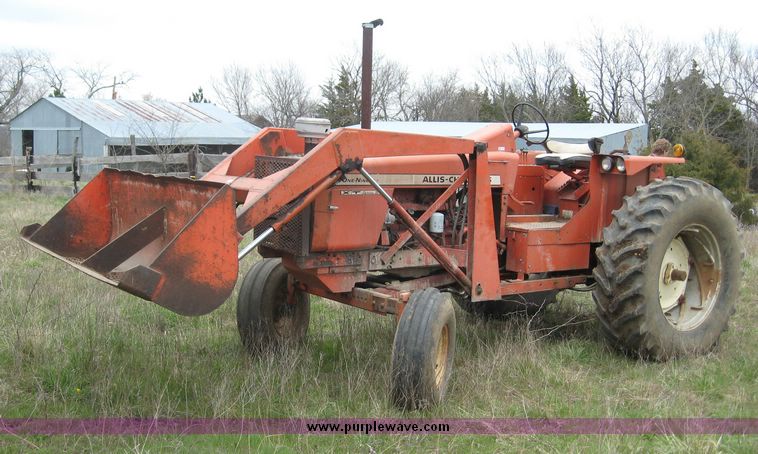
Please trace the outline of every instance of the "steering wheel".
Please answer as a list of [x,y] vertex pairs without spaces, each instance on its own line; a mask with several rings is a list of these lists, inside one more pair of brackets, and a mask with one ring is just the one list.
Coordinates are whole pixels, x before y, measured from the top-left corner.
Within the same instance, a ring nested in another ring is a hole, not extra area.
[[[514,128],[521,131],[521,136],[526,141],[527,145],[544,145],[549,138],[550,130],[549,125],[543,113],[535,106],[527,102],[523,102],[515,105],[512,111],[511,118]],[[533,119],[539,119],[539,122],[543,123],[545,127],[543,129],[529,130],[526,126],[522,126],[526,117],[536,117]],[[545,132],[545,137],[538,141],[533,141],[528,138],[529,135],[542,133]],[[536,113],[536,116],[528,115],[533,112]],[[524,114],[526,109],[527,115]]]

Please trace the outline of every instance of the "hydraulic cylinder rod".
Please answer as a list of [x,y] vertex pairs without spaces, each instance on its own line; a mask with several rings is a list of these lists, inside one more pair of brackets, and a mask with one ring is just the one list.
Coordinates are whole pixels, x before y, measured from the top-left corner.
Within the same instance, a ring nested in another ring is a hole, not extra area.
[[342,170],[337,170],[323,180],[311,191],[293,208],[286,214],[239,252],[238,256],[238,260],[242,260],[247,255],[256,248],[270,235],[274,232],[280,230],[282,226],[291,220],[313,201],[319,195],[324,191],[329,188],[343,176]]

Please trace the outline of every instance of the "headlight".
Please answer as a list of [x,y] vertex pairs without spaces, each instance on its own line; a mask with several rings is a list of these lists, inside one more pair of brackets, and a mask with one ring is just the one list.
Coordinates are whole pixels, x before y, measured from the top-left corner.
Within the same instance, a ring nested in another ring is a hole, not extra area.
[[607,172],[611,170],[613,166],[613,160],[611,157],[607,156],[602,159],[601,163],[601,167],[603,171]]
[[626,169],[624,160],[621,158],[617,158],[615,162],[615,166],[617,170],[618,171],[623,173]]

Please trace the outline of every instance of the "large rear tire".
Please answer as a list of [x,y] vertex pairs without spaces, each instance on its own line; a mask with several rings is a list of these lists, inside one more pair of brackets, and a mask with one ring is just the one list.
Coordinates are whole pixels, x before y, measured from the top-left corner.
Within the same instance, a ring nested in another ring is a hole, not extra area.
[[412,294],[402,314],[397,327],[393,345],[391,372],[391,397],[394,404],[403,409],[421,409],[436,405],[441,402],[444,397],[452,370],[456,335],[456,324],[454,308],[449,298],[433,287],[416,291]]
[[593,270],[597,286],[593,293],[597,314],[604,332],[611,342],[620,349],[643,358],[662,360],[690,354],[701,354],[712,349],[727,326],[729,317],[734,313],[739,290],[741,250],[736,224],[728,202],[717,188],[690,178],[668,178],[640,188],[632,195],[625,198],[622,207],[613,213],[613,220],[603,233],[603,245],[597,249],[598,266]]
[[242,342],[252,353],[268,349],[302,341],[307,333],[310,309],[309,295],[288,284],[289,274],[282,264],[280,259],[268,258],[255,263],[245,276],[239,293],[237,305],[237,324]]

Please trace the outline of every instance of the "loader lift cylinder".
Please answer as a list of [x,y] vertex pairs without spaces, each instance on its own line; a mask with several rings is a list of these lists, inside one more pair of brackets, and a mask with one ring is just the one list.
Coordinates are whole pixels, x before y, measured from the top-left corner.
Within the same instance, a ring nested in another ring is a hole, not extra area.
[[241,250],[238,254],[238,260],[242,260],[246,256],[255,249],[270,235],[275,231],[273,227],[270,227],[258,236],[254,238],[254,240]]
[[280,230],[282,226],[291,220],[313,202],[315,198],[339,180],[345,174],[342,170],[338,169],[322,181],[310,192],[304,197],[302,201],[258,236],[249,244],[238,253],[238,260],[242,260],[247,255],[260,245],[267,237],[276,231]]

